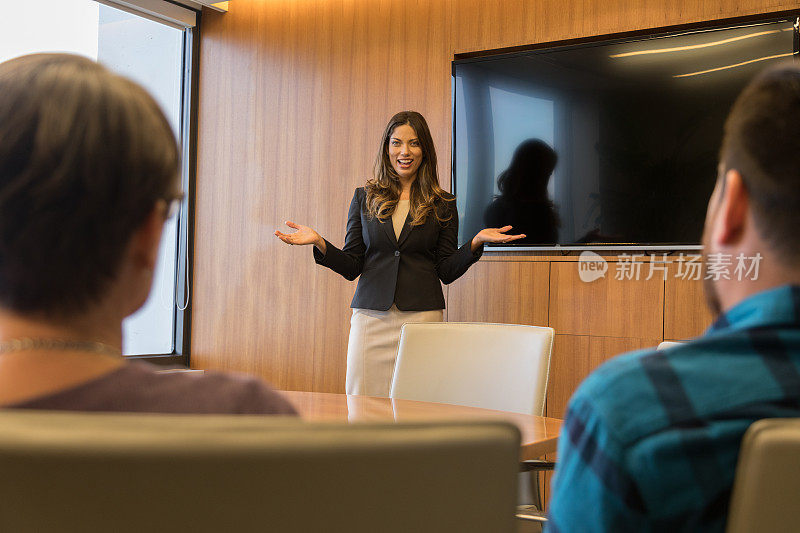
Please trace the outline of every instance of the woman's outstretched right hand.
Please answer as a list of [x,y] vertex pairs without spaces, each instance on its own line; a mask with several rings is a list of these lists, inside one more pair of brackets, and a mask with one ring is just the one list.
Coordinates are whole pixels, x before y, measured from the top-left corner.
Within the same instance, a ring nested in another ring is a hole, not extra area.
[[273,233],[284,242],[291,245],[303,245],[314,244],[323,254],[327,251],[324,239],[314,230],[310,227],[294,223],[290,221],[285,221],[286,225],[296,231],[292,233],[283,233],[277,230]]

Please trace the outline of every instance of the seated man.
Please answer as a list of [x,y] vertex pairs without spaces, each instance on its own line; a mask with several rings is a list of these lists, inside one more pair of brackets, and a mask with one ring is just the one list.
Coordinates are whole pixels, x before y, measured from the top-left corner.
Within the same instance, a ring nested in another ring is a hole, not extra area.
[[127,361],[121,356],[122,320],[143,305],[150,290],[162,230],[170,206],[178,197],[178,149],[168,122],[153,99],[141,87],[86,58],[62,54],[40,54],[17,58],[0,64],[0,407],[79,410],[190,413],[295,413],[290,403],[256,379],[209,373],[204,375],[158,374],[154,365]]
[[[797,237],[800,226],[800,69],[790,64],[768,70],[751,82],[737,100],[726,122],[717,182],[708,207],[704,236],[706,266],[724,257],[733,258],[729,279],[715,274],[706,281],[705,293],[716,320],[703,336],[687,344],[662,351],[645,350],[610,360],[585,380],[570,401],[559,446],[548,531],[665,531],[724,531],[740,442],[750,423],[765,417],[800,417],[800,248]],[[747,258],[761,257],[758,270],[739,280],[733,271],[740,255]]]

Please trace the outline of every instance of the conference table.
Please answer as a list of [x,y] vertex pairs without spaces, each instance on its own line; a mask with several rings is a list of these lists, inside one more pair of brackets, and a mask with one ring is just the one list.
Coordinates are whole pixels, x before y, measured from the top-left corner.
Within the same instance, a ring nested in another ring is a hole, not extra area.
[[448,404],[363,396],[328,393],[292,391],[280,391],[293,404],[303,419],[311,421],[349,422],[354,423],[365,422],[395,421],[400,422],[431,421],[500,420],[509,422],[517,426],[521,433],[521,460],[540,458],[546,453],[555,452],[562,421],[559,419]]

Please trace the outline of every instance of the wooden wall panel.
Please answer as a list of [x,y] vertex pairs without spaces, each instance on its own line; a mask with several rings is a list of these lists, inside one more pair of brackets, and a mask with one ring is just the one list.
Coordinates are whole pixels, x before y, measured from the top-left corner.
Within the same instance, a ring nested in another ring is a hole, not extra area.
[[448,1],[435,0],[407,3],[388,0],[233,1],[227,14],[204,13],[202,36],[192,353],[193,367],[233,369],[261,375],[283,389],[343,392],[350,301],[355,285],[314,264],[309,247],[289,247],[271,235],[287,219],[312,226],[334,243],[342,245],[347,211],[354,189],[368,178],[383,128],[390,115],[402,109],[417,109],[427,117],[443,161],[448,161],[450,122],[449,97],[450,89]]
[[547,326],[548,319],[549,263],[521,262],[505,262],[479,261],[464,276],[449,286],[447,302],[448,310],[447,321],[508,323]]
[[649,280],[645,279],[648,273],[646,263],[641,266],[642,274],[640,279],[616,279],[616,262],[609,262],[605,277],[591,282],[583,282],[579,276],[578,264],[574,262],[552,262],[551,267],[550,314],[550,326],[554,328],[557,334],[586,335],[616,337],[661,338],[663,329],[663,281],[661,275],[655,275]]
[[463,53],[584,37],[750,15],[798,8],[798,2],[774,0],[668,0],[505,0],[501,2],[487,2],[483,0],[453,0],[453,51]]
[[700,335],[712,323],[712,316],[706,304],[703,289],[703,284],[702,280],[684,279],[676,277],[677,269],[674,263],[670,267],[670,273],[665,284],[664,327],[664,340],[671,340],[676,341],[688,339]]
[[[451,62],[455,52],[467,52],[797,8],[798,1],[762,0],[505,0],[497,3],[478,0],[236,0],[225,15],[206,10],[202,19],[200,71],[197,193],[192,311],[192,366],[238,370],[262,376],[284,389],[343,392],[351,284],[312,263],[310,249],[284,246],[271,235],[287,218],[313,226],[334,243],[342,243],[347,208],[353,189],[368,177],[380,133],[387,119],[398,110],[415,109],[427,116],[438,150],[443,186],[449,186],[451,127]],[[576,334],[585,315],[570,319],[566,282],[556,285],[557,322]],[[623,297],[607,294],[611,301],[624,304],[632,299],[657,304],[645,284],[623,289]],[[602,334],[628,336],[633,330],[624,313],[622,326],[589,315],[590,333],[598,333],[597,324],[612,326]],[[650,335],[650,312],[661,313],[642,304],[640,309]],[[499,262],[476,269],[475,276],[489,276]],[[456,313],[471,314],[463,307]]]
[[556,334],[551,362],[550,379],[548,385],[546,412],[547,416],[561,418],[565,415],[568,401],[577,386],[596,368],[608,359],[625,352],[656,346],[661,341],[660,337],[648,338],[634,338],[602,337]]

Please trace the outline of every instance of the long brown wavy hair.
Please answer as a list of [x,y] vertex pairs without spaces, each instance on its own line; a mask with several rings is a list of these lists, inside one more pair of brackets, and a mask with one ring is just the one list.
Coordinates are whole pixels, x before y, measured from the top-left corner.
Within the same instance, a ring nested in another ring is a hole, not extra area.
[[438,176],[437,158],[432,137],[425,119],[420,113],[413,111],[403,111],[394,115],[389,121],[382,135],[380,146],[375,162],[373,177],[365,184],[366,202],[369,215],[382,220],[388,219],[394,212],[402,191],[402,186],[398,175],[391,163],[388,154],[389,141],[394,130],[400,125],[409,125],[414,129],[422,150],[422,161],[417,172],[417,177],[412,184],[410,194],[409,211],[411,218],[411,225],[423,225],[428,215],[432,213],[441,224],[447,221],[453,216],[445,214],[450,210],[437,209],[444,203],[455,199],[440,187]]

